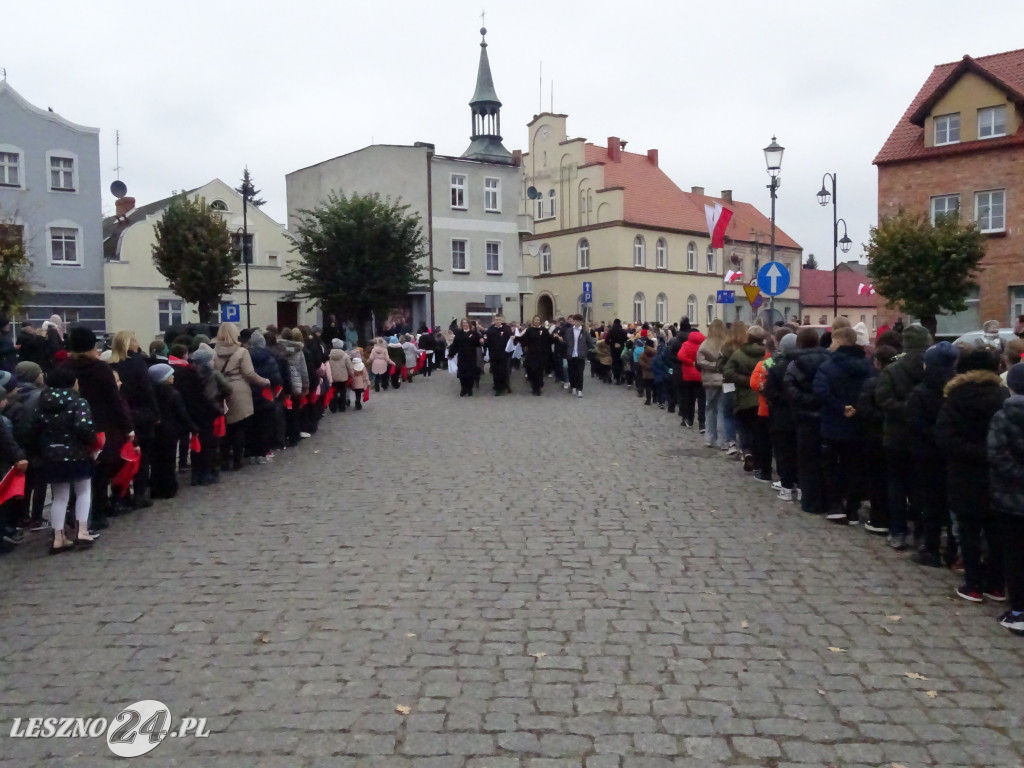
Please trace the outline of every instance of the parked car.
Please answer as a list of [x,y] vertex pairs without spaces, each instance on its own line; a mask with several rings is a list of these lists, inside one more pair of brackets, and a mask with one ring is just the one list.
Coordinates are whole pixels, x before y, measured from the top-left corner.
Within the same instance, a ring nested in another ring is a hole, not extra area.
[[[981,329],[963,334],[955,339],[954,344],[965,344],[975,346],[981,346],[984,338],[984,333]],[[1017,337],[1012,328],[999,328],[999,337],[1004,346],[1008,342],[1019,337]]]

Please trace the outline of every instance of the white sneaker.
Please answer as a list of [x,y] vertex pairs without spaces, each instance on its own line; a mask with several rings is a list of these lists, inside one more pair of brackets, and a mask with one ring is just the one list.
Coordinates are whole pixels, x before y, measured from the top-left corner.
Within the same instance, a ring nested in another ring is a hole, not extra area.
[[568,382],[564,382],[566,383],[563,383],[563,389],[569,389],[569,385]]
[[576,394],[576,389],[574,388],[571,389],[571,394]]
[[299,438],[302,439],[306,439],[311,437],[311,434],[307,432],[300,432],[299,434]]
[[792,501],[794,497],[793,496],[793,490],[779,487],[778,492],[778,499],[786,501]]
[[727,455],[730,456],[736,455],[740,452],[739,449],[735,443],[730,443],[727,451]]
[[781,483],[781,481],[776,481],[771,484],[772,490],[778,491],[783,489],[783,487]]
[[583,396],[582,390],[578,391],[577,390],[576,394],[578,398],[582,398]]

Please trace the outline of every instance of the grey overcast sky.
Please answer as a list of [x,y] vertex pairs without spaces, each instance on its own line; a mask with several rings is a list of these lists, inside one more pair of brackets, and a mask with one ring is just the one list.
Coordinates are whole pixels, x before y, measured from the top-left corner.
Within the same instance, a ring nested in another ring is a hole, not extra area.
[[116,130],[121,131],[120,176],[140,204],[220,178],[234,185],[247,163],[274,219],[286,221],[285,173],[376,143],[432,142],[442,154],[460,155],[469,143],[469,109],[479,54],[480,10],[486,10],[490,62],[502,108],[503,143],[510,149],[525,147],[527,122],[541,109],[553,109],[568,114],[568,134],[603,144],[610,134],[626,139],[632,152],[658,147],[662,167],[680,187],[703,186],[711,195],[725,189],[769,212],[763,151],[774,133],[785,149],[776,221],[825,267],[831,267],[831,210],[820,208],[815,197],[825,172],[838,173],[839,213],[848,222],[856,256],[876,219],[877,175],[871,161],[935,64],[1024,47],[1024,0],[996,0],[974,5],[958,0],[737,0],[719,3],[688,0],[633,0],[627,4],[557,0],[533,4],[471,0],[292,0],[288,2],[212,0],[133,4],[103,0],[19,0],[6,9],[0,61],[10,84],[31,103],[100,130],[104,214],[112,214]]

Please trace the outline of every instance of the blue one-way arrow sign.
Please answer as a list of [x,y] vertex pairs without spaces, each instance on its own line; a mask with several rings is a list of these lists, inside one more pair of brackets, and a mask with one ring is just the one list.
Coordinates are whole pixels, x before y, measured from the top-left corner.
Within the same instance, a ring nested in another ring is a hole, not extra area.
[[789,286],[791,278],[789,270],[781,263],[774,261],[769,261],[757,272],[757,287],[765,294],[769,296],[776,296],[785,291]]

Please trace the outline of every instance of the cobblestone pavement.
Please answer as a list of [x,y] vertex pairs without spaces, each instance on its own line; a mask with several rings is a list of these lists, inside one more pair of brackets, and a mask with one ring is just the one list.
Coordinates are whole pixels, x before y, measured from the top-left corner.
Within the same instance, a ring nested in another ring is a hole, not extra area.
[[661,410],[641,406],[631,392],[588,379],[585,399],[572,398],[549,382],[542,398],[531,397],[518,375],[516,395],[495,399],[486,389],[461,401],[453,377],[442,374],[375,396],[362,413],[328,414],[319,433],[266,467],[249,467],[210,489],[185,489],[177,499],[117,520],[91,552],[49,557],[39,537],[1,560],[0,766],[93,766],[114,762],[103,739],[12,739],[7,736],[15,716],[107,717],[141,698],[161,700],[175,716],[207,717],[208,739],[169,739],[135,763],[164,766],[385,766],[389,768],[602,768],[754,766],[1021,766],[1024,762],[1024,642],[997,627],[997,605],[970,605],[953,597],[954,574],[916,567],[859,529],[836,528],[781,501]]

